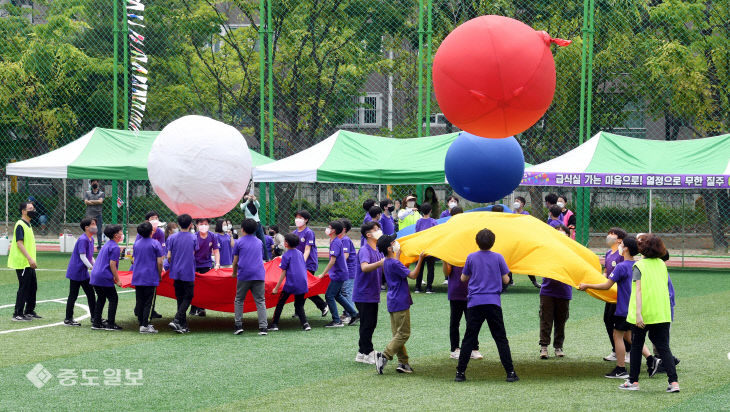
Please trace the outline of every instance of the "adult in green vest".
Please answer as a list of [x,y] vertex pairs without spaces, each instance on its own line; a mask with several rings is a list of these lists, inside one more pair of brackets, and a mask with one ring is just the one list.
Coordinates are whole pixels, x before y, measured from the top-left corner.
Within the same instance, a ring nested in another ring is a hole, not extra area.
[[[638,377],[640,371],[642,356],[642,350],[647,333],[659,352],[659,357],[667,373],[669,385],[666,392],[679,392],[679,388],[674,359],[669,344],[670,325],[672,320],[667,268],[662,258],[667,252],[665,245],[660,238],[652,234],[641,236],[638,242],[638,249],[644,258],[634,264],[632,288],[626,322],[632,324],[632,337],[630,359],[630,370],[629,379],[618,388],[629,390],[639,390]],[[659,364],[655,363],[655,369]]]
[[20,202],[19,209],[22,218],[15,224],[8,257],[8,267],[16,270],[19,286],[17,291],[15,308],[12,321],[28,321],[42,318],[35,313],[37,282],[35,270],[37,266],[36,261],[36,248],[34,234],[30,221],[38,215],[32,202]]
[[408,195],[403,201],[404,208],[399,211],[397,215],[399,220],[399,231],[407,227],[415,224],[421,217],[419,210],[419,206],[416,202],[416,195]]

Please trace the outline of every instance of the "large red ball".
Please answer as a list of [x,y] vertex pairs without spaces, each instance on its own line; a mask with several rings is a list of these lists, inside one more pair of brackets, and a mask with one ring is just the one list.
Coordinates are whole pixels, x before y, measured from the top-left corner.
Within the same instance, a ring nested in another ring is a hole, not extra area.
[[550,50],[550,38],[547,33],[537,31],[522,22],[502,16],[488,15],[469,20],[458,27],[445,38],[434,57],[433,68],[434,91],[441,110],[449,121],[469,133],[488,138],[503,138],[521,133],[537,122],[545,113],[552,101],[555,90],[556,76],[554,60]]

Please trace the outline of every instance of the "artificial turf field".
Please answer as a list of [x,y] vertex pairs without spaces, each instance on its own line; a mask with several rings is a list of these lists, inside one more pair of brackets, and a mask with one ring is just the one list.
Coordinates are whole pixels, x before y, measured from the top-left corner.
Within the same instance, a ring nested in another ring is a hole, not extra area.
[[[323,328],[331,317],[323,318],[311,302],[305,304],[313,331],[302,332],[297,319],[292,319],[293,305],[286,305],[279,331],[258,337],[255,312],[244,315],[244,335],[232,335],[233,314],[208,311],[207,318],[190,317],[190,335],[176,335],[167,326],[176,305],[172,299],[160,297],[156,308],[164,317],[153,321],[160,334],[141,336],[133,313],[134,293],[121,293],[116,322],[126,329],[120,332],[91,331],[89,319],[83,319],[81,328],[59,326],[5,333],[9,330],[62,322],[65,311],[65,302],[42,302],[35,310],[45,318],[26,323],[10,322],[17,284],[15,271],[0,269],[0,410],[339,410],[677,410],[730,410],[730,271],[671,271],[677,294],[677,305],[671,340],[672,351],[682,361],[678,368],[681,394],[665,394],[666,374],[649,378],[643,365],[639,392],[626,392],[616,389],[622,380],[603,378],[616,364],[601,360],[610,350],[602,321],[603,303],[575,290],[566,327],[565,358],[545,360],[538,359],[538,292],[524,276],[515,276],[516,283],[502,298],[504,318],[519,382],[508,384],[486,324],[479,335],[485,360],[470,362],[465,383],[453,383],[456,361],[449,358],[449,308],[445,286],[438,286],[434,295],[413,295],[411,314],[412,333],[407,345],[414,375],[397,374],[391,362],[382,376],[377,375],[373,366],[353,362],[357,349],[357,327]],[[69,289],[65,271],[68,255],[42,252],[37,260],[42,270],[38,272],[38,301],[66,298]],[[54,376],[62,369],[96,369],[99,386],[80,386],[61,386],[55,377],[38,389],[24,376],[39,362]],[[102,371],[106,369],[143,369],[142,386],[104,386]],[[390,327],[383,294],[378,326],[374,336],[375,350],[382,350],[389,339]],[[444,280],[437,265],[436,284]],[[87,313],[77,305],[76,319]],[[86,305],[85,297],[76,302]]]

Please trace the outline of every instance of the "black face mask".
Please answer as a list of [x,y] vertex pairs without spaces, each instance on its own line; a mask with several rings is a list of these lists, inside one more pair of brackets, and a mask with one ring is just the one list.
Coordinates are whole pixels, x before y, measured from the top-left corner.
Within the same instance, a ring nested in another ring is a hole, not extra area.
[[273,231],[269,231],[269,235],[272,236],[276,235],[275,234],[275,232]]
[[97,188],[98,190],[98,184],[95,183],[91,185],[92,189],[96,190]]
[[35,219],[38,215],[37,211],[33,210],[34,211],[28,211],[27,214],[30,219]]
[[389,212],[393,212],[395,210],[395,206],[392,205],[387,208]]

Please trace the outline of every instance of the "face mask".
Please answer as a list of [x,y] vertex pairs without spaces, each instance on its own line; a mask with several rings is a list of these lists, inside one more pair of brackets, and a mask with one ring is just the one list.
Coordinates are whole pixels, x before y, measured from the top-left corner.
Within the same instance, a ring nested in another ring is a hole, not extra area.
[[199,231],[202,233],[207,233],[209,229],[209,226],[207,225],[199,225]]
[[558,201],[556,204],[557,206],[561,208],[561,209],[565,207],[565,203],[563,202]]
[[612,235],[608,235],[606,238],[606,244],[609,246],[611,246],[616,243],[617,239],[617,237]]
[[33,210],[27,212],[28,217],[32,219],[36,218],[38,215],[37,211]]
[[91,185],[92,189],[98,189],[98,184],[95,183]]
[[119,237],[119,241],[116,243],[120,243],[124,242],[124,235],[122,232]]
[[181,230],[177,228],[176,228],[174,230],[173,228],[173,233],[177,233]]
[[393,212],[395,210],[395,206],[391,205],[389,207],[388,205],[388,210],[389,212]]
[[97,234],[98,232],[98,227],[90,227],[89,229],[89,233],[92,234]]
[[382,230],[377,230],[373,232],[371,232],[373,238],[377,240],[378,239],[382,236],[383,233]]
[[516,202],[514,203],[513,204],[513,209],[517,210],[521,208],[522,206],[520,202]]
[[157,228],[159,226],[160,222],[159,220],[150,220],[149,223],[154,227],[152,228]]
[[622,255],[623,255],[625,248],[624,249],[623,245],[619,245],[618,250],[619,254]]
[[276,235],[274,234],[276,233],[272,230],[273,231],[269,231],[269,235],[272,236]]
[[302,218],[296,218],[295,221],[295,226],[299,228],[304,226],[305,224],[305,220]]
[[415,202],[413,201],[408,201],[407,203],[407,207],[410,208],[416,207],[415,206]]
[[395,241],[392,246],[393,252],[397,254],[400,250],[400,244],[396,241]]
[[449,209],[452,209],[458,205],[456,202],[449,202],[448,205]]
[[328,228],[325,229],[325,233],[327,236],[331,235],[332,231],[332,229],[328,227]]

